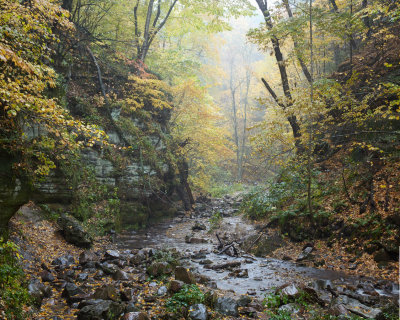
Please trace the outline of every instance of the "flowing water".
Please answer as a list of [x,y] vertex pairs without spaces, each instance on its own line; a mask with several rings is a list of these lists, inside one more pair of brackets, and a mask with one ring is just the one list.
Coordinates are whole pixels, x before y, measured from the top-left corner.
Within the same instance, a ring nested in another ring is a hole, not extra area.
[[[223,254],[219,255],[215,252],[218,242],[214,235],[204,231],[196,232],[194,236],[207,240],[207,243],[185,243],[185,236],[193,233],[191,229],[195,221],[187,217],[179,217],[155,224],[145,230],[127,232],[118,236],[117,240],[118,246],[122,249],[139,249],[147,247],[166,248],[174,248],[185,256],[183,263],[192,270],[215,281],[219,289],[230,290],[238,294],[244,294],[249,293],[260,297],[273,288],[288,283],[307,283],[319,280],[328,280],[338,284],[352,284],[357,283],[357,277],[347,275],[342,272],[312,268],[300,266],[293,262],[267,258],[260,258],[245,254],[240,257],[231,257]],[[240,231],[243,236],[257,233],[253,225],[236,216],[223,218],[224,229],[230,232]],[[205,260],[210,260],[215,265],[236,261],[241,261],[241,270],[247,269],[248,277],[244,278],[232,276],[229,270],[214,270],[204,267]],[[196,221],[203,223],[209,227],[208,219],[197,217]],[[393,289],[398,292],[398,287]],[[397,292],[387,292],[392,294]]]

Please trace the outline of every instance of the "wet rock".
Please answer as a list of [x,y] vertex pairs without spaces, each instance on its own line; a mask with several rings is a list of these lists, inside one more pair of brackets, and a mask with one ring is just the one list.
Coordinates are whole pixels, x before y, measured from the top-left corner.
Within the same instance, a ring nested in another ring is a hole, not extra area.
[[129,312],[124,315],[122,319],[125,320],[148,320],[150,319],[146,313],[140,312]]
[[237,301],[237,303],[239,307],[243,307],[247,306],[252,302],[252,298],[246,295],[241,295]]
[[120,291],[120,296],[122,301],[132,301],[136,299],[135,294],[135,290],[133,289],[125,289]]
[[279,308],[278,310],[282,312],[286,312],[290,314],[291,315],[293,315],[297,314],[300,310],[298,306],[294,303],[291,303],[284,305],[280,307]]
[[197,244],[208,243],[208,240],[207,239],[194,237],[186,236],[185,238],[185,242],[189,244]]
[[59,257],[53,260],[51,264],[58,267],[62,267],[66,268],[70,266],[75,263],[75,260],[73,256],[67,255],[65,256]]
[[76,295],[80,295],[85,293],[84,292],[81,288],[77,286],[73,283],[68,282],[65,286],[63,291],[62,293],[62,297],[66,298],[67,301],[71,301],[71,298]]
[[190,306],[189,313],[189,318],[192,320],[207,320],[208,318],[208,314],[206,306],[202,304],[197,304]]
[[205,230],[208,228],[205,225],[205,224],[198,222],[196,222],[194,226],[192,228],[193,231],[200,231]]
[[297,259],[295,260],[298,262],[306,260],[311,258],[312,256],[311,254],[313,250],[313,247],[306,247],[299,255]]
[[171,274],[172,272],[172,268],[170,264],[166,262],[153,262],[147,269],[146,271],[147,273],[148,274],[155,277],[161,276],[167,274]]
[[107,250],[105,253],[105,259],[108,260],[119,259],[121,257],[120,253],[116,250]]
[[179,280],[182,281],[187,284],[195,284],[196,282],[194,277],[192,273],[187,269],[183,267],[179,266],[178,265],[175,269],[175,280]]
[[87,274],[89,273],[81,273],[77,276],[77,280],[82,282],[87,280],[89,275]]
[[78,221],[74,218],[65,214],[63,214],[58,218],[57,222],[65,239],[69,242],[79,247],[87,248],[91,247],[93,241],[91,237],[83,228]]
[[84,308],[85,306],[94,305],[103,301],[104,300],[99,299],[95,300],[97,299],[87,299],[89,300],[84,300],[79,303],[77,308],[80,309]]
[[210,265],[214,262],[212,260],[208,259],[204,260],[202,260],[198,263],[201,265]]
[[117,272],[113,274],[112,278],[114,279],[112,280],[121,281],[126,281],[130,280],[130,279],[129,275],[125,272],[121,270],[117,270]]
[[348,310],[357,315],[367,318],[372,319],[376,319],[379,315],[383,312],[379,309],[369,307],[363,304],[357,300],[343,295],[340,295],[336,300],[337,305],[338,304],[343,304],[347,310]]
[[147,258],[146,254],[143,252],[140,251],[130,259],[130,263],[134,265],[138,265],[145,261]]
[[237,302],[233,299],[229,297],[220,297],[216,299],[215,307],[216,311],[224,315],[237,317],[239,313],[238,312],[238,306]]
[[97,288],[94,293],[92,298],[95,299],[107,300],[118,301],[119,297],[119,296],[116,290],[113,286],[109,285],[108,285],[101,288]]
[[229,273],[228,275],[231,277],[242,278],[246,278],[250,277],[248,275],[248,269],[237,269],[239,270],[234,270],[234,271]]
[[89,251],[84,251],[80,254],[79,259],[79,264],[83,266],[90,262],[93,262],[98,261],[98,256],[95,254]]
[[209,277],[205,275],[194,273],[196,274],[193,274],[196,283],[204,284],[208,283],[213,280]]
[[48,271],[44,271],[40,273],[41,278],[43,282],[53,282],[55,279],[54,275],[50,272]]
[[159,288],[157,292],[158,295],[161,296],[165,296],[167,294],[168,290],[166,286],[163,286]]
[[84,307],[78,312],[77,317],[78,320],[97,320],[101,319],[108,320],[112,320],[117,319],[121,315],[123,311],[123,307],[119,304],[110,300],[106,301],[100,300],[97,303],[90,305]]
[[280,294],[283,296],[286,296],[290,298],[295,298],[299,296],[299,289],[293,284],[291,284],[284,287],[280,290]]
[[43,299],[51,297],[52,293],[52,291],[50,287],[46,286],[39,281],[39,280],[36,279],[31,281],[28,285],[28,291],[32,298],[33,298],[34,304],[39,308],[42,303]]
[[206,253],[204,252],[196,252],[198,253],[193,253],[191,256],[192,259],[205,259],[206,257]]
[[173,294],[180,291],[183,287],[185,283],[182,281],[176,280],[172,280],[169,285],[168,290],[169,292]]
[[102,271],[106,274],[111,275],[115,274],[120,269],[115,265],[107,262],[103,262],[105,263],[100,264],[100,267]]
[[348,267],[349,270],[353,270],[357,269],[357,266],[359,265],[355,264],[350,264]]
[[350,317],[351,315],[351,314],[346,308],[343,304],[334,304],[328,311],[331,315],[339,317]]

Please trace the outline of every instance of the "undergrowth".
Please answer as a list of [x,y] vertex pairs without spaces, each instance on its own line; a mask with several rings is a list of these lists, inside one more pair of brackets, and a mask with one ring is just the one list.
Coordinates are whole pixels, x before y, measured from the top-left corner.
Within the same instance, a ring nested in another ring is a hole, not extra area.
[[23,307],[32,303],[31,298],[28,292],[25,275],[19,264],[20,257],[18,252],[19,250],[16,244],[10,241],[5,241],[0,237],[0,318],[3,309],[5,317],[9,319],[21,320],[26,319],[27,315],[24,311]]

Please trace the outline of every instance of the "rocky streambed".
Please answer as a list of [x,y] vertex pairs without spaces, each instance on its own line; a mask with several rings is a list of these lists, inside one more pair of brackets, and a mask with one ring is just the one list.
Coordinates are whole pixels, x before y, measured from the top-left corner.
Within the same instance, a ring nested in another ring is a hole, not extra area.
[[[65,243],[54,223],[39,219],[29,210],[14,224],[18,231],[14,237],[22,249],[26,263],[25,271],[30,276],[29,291],[35,299],[36,310],[30,318],[35,319],[89,319],[185,319],[199,320],[216,319],[349,319],[354,317],[380,319],[397,319],[398,309],[398,285],[392,282],[362,277],[349,276],[345,273],[302,266],[302,261],[294,262],[253,256],[245,250],[257,243],[259,230],[236,214],[236,200],[229,198],[213,200],[198,204],[194,213],[181,216],[155,224],[145,230],[128,232],[118,235],[114,244],[107,242],[96,244],[90,249],[80,249]],[[266,237],[272,241],[260,244],[269,250],[276,247],[275,234]],[[314,249],[306,245],[298,260],[307,259]],[[79,241],[87,240],[77,227]]]

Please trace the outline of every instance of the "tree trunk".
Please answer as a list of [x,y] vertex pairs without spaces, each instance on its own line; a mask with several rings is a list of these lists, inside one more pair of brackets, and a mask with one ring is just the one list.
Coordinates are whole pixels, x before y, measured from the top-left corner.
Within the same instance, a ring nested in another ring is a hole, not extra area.
[[[292,98],[289,83],[286,66],[280,46],[279,41],[276,37],[272,35],[270,39],[273,45],[274,52],[280,73],[282,84],[283,91],[285,96],[288,101],[286,107],[292,103]],[[267,0],[256,0],[258,5],[264,16],[266,25],[269,30],[273,28],[272,19],[270,13],[267,6]],[[298,123],[296,115],[288,116],[288,120],[292,129],[293,135],[296,140],[296,145],[299,152],[300,143],[297,138],[301,137],[300,127]],[[270,94],[272,92],[269,90]],[[285,106],[281,104],[281,106]]]

